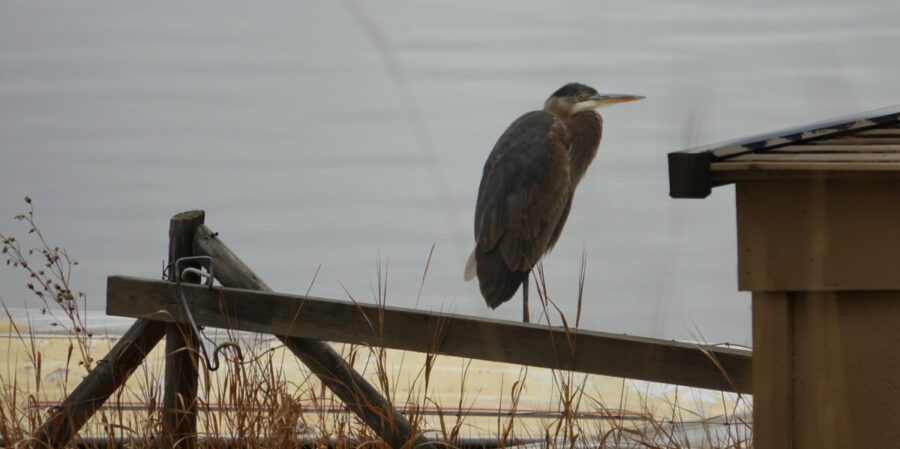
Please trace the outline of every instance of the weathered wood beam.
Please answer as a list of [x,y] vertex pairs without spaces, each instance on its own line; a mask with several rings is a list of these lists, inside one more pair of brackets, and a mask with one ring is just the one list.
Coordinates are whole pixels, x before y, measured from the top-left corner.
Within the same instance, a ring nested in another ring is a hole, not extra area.
[[[266,332],[275,335],[337,396],[392,448],[438,448],[426,442],[424,436],[415,434],[408,420],[330,346],[314,335],[306,335],[307,338],[299,338],[286,332]],[[201,225],[194,236],[193,245],[194,254],[213,257],[215,277],[222,285],[266,292],[273,292],[270,288],[208,228]],[[251,308],[264,304],[252,302],[242,305]],[[261,316],[264,320],[274,318]]]
[[[751,392],[751,352],[671,341],[519,323],[403,309],[292,295],[267,293],[231,288],[209,290],[196,287],[186,287],[185,292],[195,319],[202,325],[300,338],[314,338],[329,341],[441,354],[556,369],[561,369],[727,391]],[[108,279],[107,314],[165,320],[182,320],[182,312],[171,303],[173,285],[167,282],[114,276]]]
[[118,341],[104,358],[99,361],[86,377],[66,398],[63,402],[34,433],[32,448],[64,447],[88,420],[119,387],[124,384],[130,374],[139,366],[146,356],[162,338],[165,332],[166,324],[160,321],[148,320],[137,320]]
[[[184,449],[192,449],[196,447],[197,396],[198,384],[198,355],[196,350],[198,337],[190,326],[183,322],[166,325],[166,359],[164,381],[162,428],[162,440],[165,447]],[[174,281],[177,275],[174,264],[180,258],[193,256],[193,241],[197,228],[203,224],[205,213],[200,210],[178,213],[170,220],[169,237],[169,280]],[[195,274],[182,279],[182,283],[195,283],[199,281]],[[179,269],[191,266],[197,268],[198,264],[186,264]]]

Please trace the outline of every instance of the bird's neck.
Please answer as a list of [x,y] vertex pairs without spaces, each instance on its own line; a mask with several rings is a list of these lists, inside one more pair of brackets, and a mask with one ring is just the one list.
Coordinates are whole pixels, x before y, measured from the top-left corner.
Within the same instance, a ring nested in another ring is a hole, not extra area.
[[580,182],[597,153],[602,134],[602,117],[594,111],[583,111],[570,116],[564,120],[572,138],[570,150],[572,183],[574,188]]

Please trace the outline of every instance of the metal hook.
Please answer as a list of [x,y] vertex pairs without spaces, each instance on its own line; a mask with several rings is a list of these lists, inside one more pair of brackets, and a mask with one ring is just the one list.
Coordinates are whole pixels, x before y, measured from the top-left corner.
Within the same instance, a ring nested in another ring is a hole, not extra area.
[[[184,312],[188,319],[190,325],[196,335],[210,342],[210,344],[215,345],[215,341],[208,337],[203,331],[201,327],[196,324],[181,285],[181,279],[190,273],[206,279],[208,288],[212,290],[214,277],[213,264],[213,259],[208,256],[190,256],[177,259],[174,263],[167,267],[167,271],[170,269],[174,270],[176,288],[178,292]],[[241,354],[239,346],[233,342],[226,342],[215,347],[212,358],[210,357],[205,345],[201,339],[198,344],[207,368],[210,371],[215,371],[219,368],[218,355],[220,351],[226,347],[235,347],[239,355]],[[193,267],[186,267],[182,270],[181,265],[188,262],[198,262],[206,271]]]
[[[184,274],[189,272],[196,274],[202,278],[206,278],[208,282],[207,286],[212,287],[214,275],[213,260],[210,256],[189,256],[177,259],[174,263],[175,281],[179,284]],[[207,271],[204,272],[194,267],[189,267],[183,270],[180,269],[181,264],[190,262],[196,262]]]

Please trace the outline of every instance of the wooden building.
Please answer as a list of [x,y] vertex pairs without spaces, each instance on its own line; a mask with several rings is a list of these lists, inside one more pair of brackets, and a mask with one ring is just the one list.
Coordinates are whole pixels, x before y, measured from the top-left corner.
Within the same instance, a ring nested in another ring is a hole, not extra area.
[[670,195],[675,198],[705,198],[717,186],[735,183],[736,198],[739,290],[752,292],[753,338],[752,388],[754,397],[754,447],[762,449],[799,448],[873,448],[900,447],[900,106],[840,119],[669,154]]

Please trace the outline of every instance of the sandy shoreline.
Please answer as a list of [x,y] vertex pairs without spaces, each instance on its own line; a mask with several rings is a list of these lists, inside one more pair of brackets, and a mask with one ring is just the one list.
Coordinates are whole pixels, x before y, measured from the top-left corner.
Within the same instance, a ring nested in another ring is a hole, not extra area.
[[[354,364],[373,384],[379,384],[376,366],[381,363],[387,376],[389,395],[402,411],[420,413],[429,428],[441,428],[441,415],[453,425],[460,410],[463,416],[460,434],[467,436],[497,435],[513,413],[518,431],[528,435],[540,433],[560,417],[561,397],[568,390],[579,402],[576,418],[583,422],[616,420],[640,426],[651,421],[666,422],[675,417],[687,422],[699,422],[721,416],[731,416],[744,410],[735,406],[735,396],[716,392],[601,376],[565,372],[445,356],[435,357],[425,386],[426,354],[388,350],[382,357],[364,348],[355,348]],[[29,333],[26,326],[3,319],[0,323],[0,356],[4,362],[0,374],[5,389],[15,385],[23,398],[34,394],[33,406],[49,408],[61,401],[83,378],[85,371],[78,363],[79,351],[69,336],[44,332]],[[310,421],[322,426],[322,421],[346,419],[347,411],[327,393],[317,398],[324,391],[305,367],[274,339],[251,334],[224,335],[212,335],[219,341],[230,339],[240,343],[246,362],[254,354],[263,357],[243,367],[247,372],[260,374],[259,369],[270,364],[276,371],[275,376],[287,383],[296,393],[297,402]],[[147,412],[148,405],[160,401],[164,367],[163,344],[159,344],[148,356],[145,362],[129,379],[123,392],[114,399],[120,411],[135,426]],[[221,370],[201,375],[200,398],[213,413],[224,417],[238,409],[245,411],[246,404],[230,403],[224,390],[230,384],[226,380],[233,366],[223,359]],[[116,341],[116,335],[99,336],[95,335],[89,343],[92,358],[101,359]],[[103,428],[96,418],[90,425],[89,434],[103,434]],[[347,345],[334,345],[337,352],[347,355],[354,349]],[[522,386],[516,404],[513,396],[514,386]],[[200,432],[207,430],[201,421]],[[269,409],[258,413],[275,413]],[[104,411],[112,412],[108,404]]]

